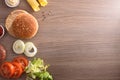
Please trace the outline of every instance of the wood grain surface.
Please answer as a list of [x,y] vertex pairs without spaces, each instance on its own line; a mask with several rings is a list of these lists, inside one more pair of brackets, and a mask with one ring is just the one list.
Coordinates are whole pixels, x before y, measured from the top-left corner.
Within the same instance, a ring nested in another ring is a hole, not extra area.
[[[50,73],[54,76],[54,80],[120,80],[120,0],[48,0],[49,4],[38,12],[33,12],[33,11],[27,3],[26,0],[21,0],[21,1],[20,5],[16,8],[9,8],[5,5],[4,0],[0,0],[0,24],[4,25],[5,21],[6,18],[11,11],[18,9],[23,9],[35,16],[39,23],[39,30],[37,34],[34,38],[27,40],[23,40],[24,42],[31,41],[36,45],[38,49],[38,54],[35,56],[41,58],[45,60],[45,62],[51,65],[49,69]],[[12,60],[15,56],[19,56],[12,51],[12,45],[15,40],[18,40],[15,38],[10,36],[6,30],[6,32],[5,36],[1,39],[0,40],[0,44],[4,45],[7,51],[7,61]],[[25,80],[25,74],[18,79],[16,80]],[[8,80],[1,77],[0,76],[0,80]],[[33,58],[28,58],[31,59]],[[15,80],[17,79],[12,79]]]

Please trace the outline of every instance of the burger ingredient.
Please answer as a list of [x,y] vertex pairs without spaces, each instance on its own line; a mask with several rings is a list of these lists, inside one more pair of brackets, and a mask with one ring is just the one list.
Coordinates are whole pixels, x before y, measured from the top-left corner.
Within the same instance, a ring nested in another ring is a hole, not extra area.
[[25,68],[27,65],[28,67],[28,61],[25,57],[21,56],[17,56],[19,57],[15,57],[12,62],[16,62],[20,64],[21,65],[23,72]]
[[45,7],[48,3],[47,0],[38,0],[41,6]]
[[28,57],[34,57],[36,55],[37,51],[37,49],[35,45],[31,42],[27,42],[26,44],[25,42],[25,50],[24,54]]
[[13,76],[12,74],[12,78],[19,78],[21,75],[23,71],[22,72],[22,68],[19,63],[15,62],[12,62],[12,66],[13,65],[15,70]]
[[1,45],[0,46],[0,62],[2,62],[6,57],[6,52],[5,48]]
[[24,71],[26,66],[27,68],[28,64],[28,61],[25,57],[21,56],[17,56],[19,57],[15,57],[12,62],[5,62],[1,64],[0,68],[0,72],[1,76],[5,77],[6,78],[19,78],[22,74]]
[[4,29],[2,25],[0,25],[0,38],[2,38],[4,34]]
[[13,51],[17,54],[22,54],[24,52],[25,46],[24,42],[22,40],[18,40],[14,42],[13,45]]
[[34,57],[35,56],[37,52],[37,48],[36,47],[32,42],[28,42],[24,44],[25,43],[21,40],[16,40],[13,44],[13,50],[16,54],[20,54],[24,53],[27,57]]
[[53,80],[52,75],[51,76],[47,70],[48,66],[49,65],[45,65],[43,60],[39,58],[34,58],[34,60],[30,61],[28,66],[26,67],[25,71],[27,74],[27,79],[25,80],[31,80],[29,79],[36,80],[36,78],[39,78],[41,80]]
[[13,65],[9,62],[5,62],[1,65],[0,69],[0,73],[3,77],[7,78],[11,78],[14,73],[15,70]]
[[1,26],[0,27],[0,36],[2,36],[3,32],[3,30]]
[[[29,3],[29,5],[32,7],[33,10],[35,11],[39,11],[40,10],[40,7],[39,6],[42,6],[45,7],[48,4],[47,0],[27,0],[28,3]],[[39,1],[37,2],[37,1]],[[39,5],[39,4],[41,4]],[[39,3],[38,2],[39,2]]]
[[20,1],[21,0],[5,0],[6,5],[9,7],[15,7],[19,5]]
[[40,10],[39,5],[39,3],[35,0],[27,0],[27,1],[34,11],[39,11]]
[[38,24],[38,22],[35,17],[28,13],[27,11],[23,10],[15,10],[11,12],[8,16],[5,22],[5,26],[7,30],[10,35],[16,38],[23,39],[30,39],[36,35],[39,27]]

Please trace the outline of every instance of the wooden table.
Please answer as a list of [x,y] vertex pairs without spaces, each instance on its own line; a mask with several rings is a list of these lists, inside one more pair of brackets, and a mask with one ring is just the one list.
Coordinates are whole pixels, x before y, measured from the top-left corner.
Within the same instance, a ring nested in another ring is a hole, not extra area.
[[[23,40],[24,42],[31,41],[36,45],[38,49],[38,54],[35,56],[41,58],[45,60],[45,62],[51,65],[49,69],[54,78],[54,80],[120,80],[120,0],[48,0],[49,4],[38,12],[33,12],[33,11],[27,3],[26,0],[21,0],[19,7],[15,8],[9,8],[4,4],[4,0],[0,0],[0,24],[4,25],[7,15],[12,11],[16,9],[23,9],[27,11],[37,18],[37,19],[39,23],[39,30],[37,34],[34,38],[27,40]],[[12,50],[12,45],[15,40],[18,40],[15,38],[10,36],[6,30],[6,32],[5,36],[1,39],[0,40],[0,44],[4,45],[7,51],[7,59],[5,60],[9,61],[12,60],[15,56],[19,56],[15,54],[14,54]],[[16,80],[25,80],[25,74],[18,79]],[[1,77],[0,76],[0,80],[8,80]],[[12,79],[15,80],[17,79]]]

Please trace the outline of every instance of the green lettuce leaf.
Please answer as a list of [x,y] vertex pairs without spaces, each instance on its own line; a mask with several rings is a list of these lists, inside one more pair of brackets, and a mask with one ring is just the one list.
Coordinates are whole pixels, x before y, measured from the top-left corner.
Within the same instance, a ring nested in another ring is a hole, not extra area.
[[31,61],[30,61],[28,66],[26,67],[25,72],[27,73],[27,77],[26,80],[33,80],[31,79],[36,80],[34,79],[39,78],[39,80],[53,80],[52,75],[51,76],[47,70],[48,66],[49,68],[49,65],[45,65],[43,60],[39,58],[35,58]]

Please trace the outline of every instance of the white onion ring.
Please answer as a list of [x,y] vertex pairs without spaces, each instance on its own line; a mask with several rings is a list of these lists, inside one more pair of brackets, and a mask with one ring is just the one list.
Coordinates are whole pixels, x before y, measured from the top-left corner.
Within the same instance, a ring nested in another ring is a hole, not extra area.
[[[25,49],[24,54],[28,57],[34,57],[36,55],[37,51],[37,49],[35,45],[31,42],[27,42],[25,45]],[[30,51],[33,50],[32,52]]]
[[13,44],[13,50],[16,54],[20,54],[24,53],[25,45],[23,41],[21,40],[16,40]]

